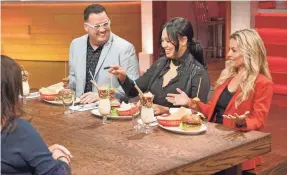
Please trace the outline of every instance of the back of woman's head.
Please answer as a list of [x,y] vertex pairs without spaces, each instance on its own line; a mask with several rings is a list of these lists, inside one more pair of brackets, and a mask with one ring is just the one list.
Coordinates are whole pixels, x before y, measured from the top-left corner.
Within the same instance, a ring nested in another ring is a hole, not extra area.
[[14,128],[14,120],[16,117],[20,117],[23,113],[22,108],[22,102],[21,102],[19,97],[23,95],[22,86],[22,78],[21,69],[17,63],[14,60],[7,56],[3,55],[1,55],[1,124],[2,130]]
[[[187,37],[187,45],[190,52],[198,62],[202,64],[204,66],[206,66],[203,55],[203,50],[201,45],[200,42],[194,39],[193,40],[194,34],[192,24],[186,19],[182,17],[177,17],[173,18],[165,24],[162,28],[162,31],[165,27],[166,28],[167,34],[173,43],[175,47],[175,51],[178,52],[179,48],[179,38],[177,37]],[[160,36],[161,38],[161,33]]]

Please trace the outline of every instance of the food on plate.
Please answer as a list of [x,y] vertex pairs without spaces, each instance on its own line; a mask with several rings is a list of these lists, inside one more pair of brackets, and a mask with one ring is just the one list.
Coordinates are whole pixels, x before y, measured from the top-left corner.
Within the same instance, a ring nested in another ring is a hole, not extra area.
[[200,102],[200,99],[197,97],[196,97],[192,99],[193,101]]
[[139,108],[136,106],[132,106],[131,103],[128,103],[122,102],[119,108],[116,108],[117,115],[118,113],[120,117],[121,116],[130,116],[138,112],[139,112]]
[[128,116],[132,115],[131,110],[131,104],[129,103],[122,102],[119,108],[116,108],[116,110],[120,117],[121,116]]
[[62,82],[55,84],[45,88],[46,87],[43,87],[38,91],[44,95],[58,94],[60,90],[61,91],[63,88],[64,90],[63,85],[64,85],[63,82]]
[[115,94],[115,88],[109,88],[109,98],[111,102],[111,107],[113,108],[118,107],[122,104],[116,99]]
[[114,108],[115,109],[111,109],[111,115],[114,116],[119,116],[116,109]]
[[61,83],[58,83],[48,87],[43,87],[39,90],[40,94],[40,97],[44,100],[50,101],[54,101],[56,97],[57,97],[59,92],[63,89],[64,89],[63,84],[63,82],[59,82]]
[[192,113],[190,109],[184,107],[180,107],[179,109],[178,107],[176,111],[172,110],[175,108],[170,108],[170,110],[169,110],[171,115],[169,116],[171,117],[175,117],[179,119],[180,119],[184,116],[189,115]]
[[111,107],[113,108],[118,107],[122,104],[116,99],[112,99],[114,100],[111,100]]
[[[184,107],[182,107],[178,108],[175,112],[170,112],[170,115],[166,115],[158,116],[157,119],[158,123],[164,126],[168,126],[171,127],[175,126],[179,126],[179,125],[181,122],[182,117],[187,116],[185,115],[189,115],[191,114],[191,110]],[[173,111],[175,110],[171,110],[169,111]]]
[[71,102],[73,97],[70,89],[62,89],[58,94],[58,95],[59,96],[55,97],[55,101],[62,102],[64,100],[65,103],[67,103]]
[[115,88],[109,88],[109,96],[110,100],[116,99],[115,98]]
[[203,122],[203,121],[199,115],[195,114],[190,114],[192,115],[189,115],[182,117],[181,122],[179,128],[186,131],[195,131],[200,130],[201,126]]

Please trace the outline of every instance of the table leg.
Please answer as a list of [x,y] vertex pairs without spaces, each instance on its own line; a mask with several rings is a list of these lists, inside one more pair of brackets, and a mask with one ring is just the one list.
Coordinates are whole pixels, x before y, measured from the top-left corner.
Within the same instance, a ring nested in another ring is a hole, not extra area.
[[236,165],[232,167],[225,170],[225,175],[242,175],[242,164],[237,164],[239,165]]

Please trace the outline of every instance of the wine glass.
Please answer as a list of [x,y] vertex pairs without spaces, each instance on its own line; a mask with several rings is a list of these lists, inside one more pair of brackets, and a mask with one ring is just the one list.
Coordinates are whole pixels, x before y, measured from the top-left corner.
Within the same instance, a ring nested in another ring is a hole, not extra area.
[[67,115],[71,114],[73,112],[69,109],[68,105],[71,104],[73,105],[75,100],[75,91],[74,91],[70,89],[64,89],[60,91],[60,94],[61,98],[64,108],[64,114]]
[[103,117],[102,123],[105,124],[107,124],[107,116],[110,114],[111,110],[111,105],[109,93],[109,87],[106,85],[103,85],[99,86],[98,92],[99,98],[99,107],[98,105],[99,112]]

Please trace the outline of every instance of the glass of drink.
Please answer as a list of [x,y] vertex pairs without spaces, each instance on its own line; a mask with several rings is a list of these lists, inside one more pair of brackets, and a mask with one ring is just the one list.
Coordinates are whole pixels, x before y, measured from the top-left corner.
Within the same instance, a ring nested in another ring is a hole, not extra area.
[[103,117],[102,123],[105,124],[107,124],[107,116],[110,114],[111,110],[111,105],[109,91],[109,87],[105,85],[101,85],[103,86],[100,86],[98,90],[99,100],[99,107],[98,105],[99,112]]
[[141,106],[140,113],[141,118],[144,124],[145,131],[143,132],[147,133],[147,134],[152,132],[152,127],[151,129],[150,124],[156,121],[156,119],[154,115],[154,111],[152,107],[153,103],[153,93],[152,95],[149,91],[148,93],[144,93],[143,96],[140,97]]

